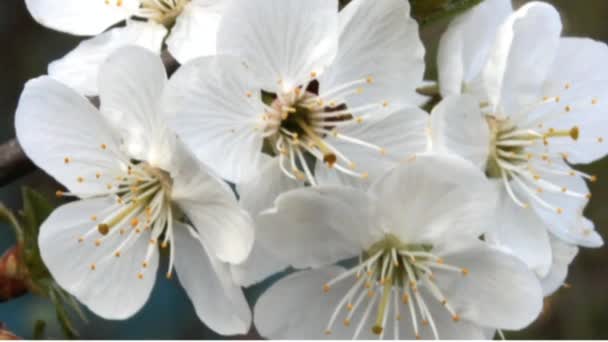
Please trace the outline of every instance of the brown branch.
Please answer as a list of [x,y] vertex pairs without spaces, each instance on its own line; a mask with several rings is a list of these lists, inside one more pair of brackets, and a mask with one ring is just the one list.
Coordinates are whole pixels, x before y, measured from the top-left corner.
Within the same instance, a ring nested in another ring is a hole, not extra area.
[[27,157],[16,139],[12,139],[0,145],[0,186],[3,186],[11,182],[36,170],[34,165]]
[[[0,145],[0,187],[8,184],[36,170],[35,166],[27,157],[16,139],[12,139]],[[178,62],[165,50],[161,53],[161,58],[166,68],[169,75],[171,75],[179,66]],[[94,105],[99,106],[99,102],[98,98],[89,98]]]

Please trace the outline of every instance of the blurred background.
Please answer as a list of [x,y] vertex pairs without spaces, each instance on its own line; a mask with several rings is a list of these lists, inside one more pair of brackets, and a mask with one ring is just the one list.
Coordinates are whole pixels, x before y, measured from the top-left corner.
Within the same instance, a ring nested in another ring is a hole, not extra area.
[[[608,339],[608,248],[582,250],[571,267],[568,281],[573,287],[561,289],[545,303],[545,309],[541,317],[524,331],[505,334],[510,339]],[[0,0],[0,119],[0,143],[14,137],[13,119],[18,98],[25,82],[29,79],[46,73],[46,67],[49,62],[62,56],[75,47],[81,38],[71,36],[45,29],[33,21],[26,10],[23,0]],[[87,311],[88,323],[73,319],[83,339],[213,339],[221,338],[209,330],[199,321],[188,299],[175,280],[171,281],[162,276],[158,280],[151,298],[142,311],[128,321],[104,321]],[[32,338],[36,320],[44,320],[47,324],[45,338],[64,338],[55,319],[55,309],[48,301],[32,295],[26,295],[17,299],[0,303],[0,319],[11,331],[24,338]],[[561,12],[566,36],[582,36],[608,42],[608,23],[605,16],[608,11],[608,0],[549,0]],[[604,205],[608,200],[608,158],[590,165],[581,166],[582,170],[599,176],[599,181],[591,185],[593,197],[586,213],[595,223],[598,231],[608,239],[608,212]],[[27,175],[12,184],[0,188],[0,202],[13,209],[22,208],[20,191],[23,185],[28,185],[52,198],[57,187],[50,178],[39,171]],[[448,21],[443,20],[425,26],[421,32],[427,48],[428,67],[427,79],[437,79],[434,58],[439,37]],[[0,255],[15,243],[13,231],[6,225],[0,223]],[[254,303],[261,291],[269,282],[245,290],[250,302]],[[518,6],[527,1],[515,0],[513,5]],[[253,333],[243,338],[257,336]]]

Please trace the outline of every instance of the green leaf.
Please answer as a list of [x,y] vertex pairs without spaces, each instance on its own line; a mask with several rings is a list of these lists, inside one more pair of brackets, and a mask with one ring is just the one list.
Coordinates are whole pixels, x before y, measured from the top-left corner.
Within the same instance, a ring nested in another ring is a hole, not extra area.
[[29,229],[28,233],[37,236],[38,231],[40,226],[44,221],[53,211],[54,207],[48,199],[39,193],[32,189],[25,186],[22,191],[24,209],[23,210],[23,215],[27,224]]
[[0,220],[10,225],[14,228],[16,236],[17,243],[23,243],[24,237],[25,239],[23,229],[20,223],[15,216],[12,211],[7,208],[0,202]]
[[412,15],[422,26],[443,18],[454,16],[481,3],[484,0],[410,0],[412,8]]
[[33,338],[35,340],[40,340],[44,339],[45,332],[46,328],[46,322],[42,320],[36,320],[34,327]]

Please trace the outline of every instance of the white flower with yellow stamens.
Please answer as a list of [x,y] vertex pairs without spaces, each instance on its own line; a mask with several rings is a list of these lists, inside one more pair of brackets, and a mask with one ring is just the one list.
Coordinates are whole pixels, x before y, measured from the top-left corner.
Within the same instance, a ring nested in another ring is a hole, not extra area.
[[[218,56],[198,59],[182,66],[172,79],[173,101],[183,108],[170,122],[178,134],[196,155],[224,178],[239,185],[239,193],[254,216],[271,205],[277,195],[292,187],[340,181],[355,185],[363,185],[413,154],[426,149],[425,128],[428,115],[416,106],[422,98],[414,91],[422,81],[424,48],[418,36],[417,24],[409,15],[409,2],[398,0],[354,0],[338,14],[338,0],[256,0],[252,1],[237,1],[227,8],[218,33]],[[252,256],[239,272],[244,284],[250,284],[270,275],[278,264],[264,257],[268,252],[254,249]]]
[[[81,36],[96,36],[82,42],[79,46],[62,58],[49,65],[49,75],[88,96],[98,95],[97,76],[100,65],[112,52],[126,45],[137,45],[159,53],[164,42],[172,55],[182,64],[196,57],[215,54],[217,29],[226,0],[61,0],[27,0],[26,5],[33,18],[44,26],[63,32]],[[111,27],[126,20],[126,27]]]
[[[277,282],[260,298],[255,307],[255,326],[264,337],[284,339],[320,338],[327,334],[332,339],[351,338],[371,339],[374,333],[383,338],[403,339],[426,338],[461,339],[482,339],[495,329],[519,329],[532,322],[542,307],[542,293],[539,282],[522,261],[479,240],[478,236],[484,233],[494,204],[486,194],[491,192],[489,183],[475,166],[460,158],[420,155],[413,161],[395,168],[371,186],[368,192],[342,187],[325,187],[296,189],[278,197],[275,207],[260,215],[265,224],[258,231],[264,235],[267,249],[295,268],[313,267],[312,270],[298,271]],[[348,267],[330,266],[337,262]]]
[[[608,151],[604,138],[608,132],[608,122],[605,117],[608,94],[608,73],[603,64],[608,55],[608,47],[603,43],[581,38],[560,38],[562,26],[558,12],[548,4],[535,2],[526,5],[513,13],[508,0],[489,0],[453,22],[442,39],[439,57],[439,69],[441,92],[446,98],[431,114],[431,131],[434,150],[458,154],[476,163],[495,182],[500,198],[493,231],[488,234],[488,240],[507,248],[527,262],[542,277],[555,277],[549,273],[552,263],[551,234],[569,244],[591,247],[599,247],[604,243],[591,222],[583,217],[583,210],[591,196],[585,180],[595,181],[595,177],[572,168],[571,164],[588,163],[604,156]],[[475,39],[465,39],[474,32],[491,32]]]
[[250,217],[239,207],[235,197],[227,185],[213,175],[189,153],[164,124],[160,107],[167,76],[159,57],[141,48],[130,47],[116,51],[101,68],[100,89],[101,110],[97,110],[82,96],[49,77],[43,77],[30,81],[22,94],[16,114],[16,129],[18,138],[26,153],[37,165],[67,187],[68,191],[58,191],[58,195],[80,198],[56,209],[42,225],[39,241],[42,258],[57,282],[97,314],[107,319],[124,319],[133,315],[143,306],[149,296],[156,278],[160,248],[167,248],[169,255],[168,278],[175,269],[201,320],[214,330],[223,334],[247,333],[250,325],[250,311],[240,288],[233,284],[229,266],[244,261],[252,248],[253,229]]

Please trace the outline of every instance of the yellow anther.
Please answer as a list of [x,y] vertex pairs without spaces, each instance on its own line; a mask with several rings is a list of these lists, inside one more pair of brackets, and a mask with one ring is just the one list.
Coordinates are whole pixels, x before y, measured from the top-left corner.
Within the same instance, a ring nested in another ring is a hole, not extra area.
[[117,258],[121,256],[121,252],[120,251],[116,251],[115,253],[115,257],[117,257]]
[[108,190],[111,190],[113,186],[112,184],[107,184],[106,187]]
[[382,104],[383,107],[386,108],[388,107],[390,103],[388,101],[384,101]]
[[96,176],[96,179],[100,179],[101,177],[101,173],[97,172],[95,176]]
[[137,218],[133,218],[131,221],[131,225],[132,227],[136,227],[139,223],[139,219]]
[[90,269],[94,271],[95,269],[96,271],[96,265],[95,264],[91,264],[90,267]]
[[100,146],[102,150],[106,150],[107,149],[107,145],[102,143]]
[[318,76],[317,72],[314,71],[310,73],[310,77],[314,79],[315,78]]
[[565,193],[566,192],[569,190],[565,187],[563,187],[562,186],[561,191]]
[[559,103],[561,100],[562,99],[558,96],[556,97],[555,98],[555,102]]
[[95,246],[99,247],[101,244],[101,239],[100,241],[99,239],[95,241]]
[[604,140],[603,137],[598,137],[597,140],[598,143],[603,143]]
[[328,329],[324,331],[324,334],[327,335],[331,335],[332,331]]
[[368,84],[372,84],[374,82],[374,78],[372,76],[368,76],[366,79],[366,81]]
[[384,331],[383,327],[378,325],[374,325],[372,328],[372,332],[377,335],[383,334],[381,333]]
[[344,319],[343,323],[345,327],[346,325],[346,327],[350,326],[351,321],[349,320],[351,319]]
[[561,208],[557,208],[556,211],[558,214],[562,214],[563,213],[563,209]]
[[570,112],[572,109],[573,108],[569,105],[568,104],[565,108],[566,113],[567,112]]
[[324,293],[328,293],[330,290],[330,285],[326,284],[324,284],[323,287],[323,291]]
[[77,182],[82,183],[84,182],[84,178],[82,176],[78,176],[80,177],[77,177]]
[[452,316],[452,320],[455,322],[459,322],[460,320],[460,316],[456,314]]
[[64,159],[64,163],[67,164],[68,164],[72,161],[71,160],[69,157],[65,157]]
[[593,98],[591,102],[593,106],[594,105],[597,105],[599,102],[599,100],[595,98]]
[[564,86],[565,89],[567,90],[571,88],[571,84],[570,83],[566,83]]
[[461,272],[463,276],[467,276],[469,274],[469,270],[467,268],[463,268],[462,267]]
[[409,295],[407,294],[403,294],[402,298],[402,302],[405,304],[408,304],[409,302]]
[[364,90],[362,87],[358,87],[356,90],[357,95],[358,94],[362,94]]
[[62,198],[64,196],[64,192],[60,190],[57,190],[55,194],[57,196],[55,197]]
[[103,235],[107,235],[108,234],[110,230],[110,226],[107,224],[99,224],[97,228],[98,228],[98,232]]
[[78,240],[79,243],[83,243],[84,242],[84,238],[83,237],[79,237]]
[[147,268],[148,266],[148,262],[144,261],[142,264],[142,266],[143,268]]
[[137,277],[139,278],[137,279],[141,279],[139,280],[143,279],[144,276],[143,273],[138,273]]
[[429,321],[425,319],[423,319],[422,322],[421,322],[423,326],[427,326],[429,325]]
[[252,92],[248,91],[247,90],[246,95],[248,98],[252,97],[253,93],[252,95]]
[[161,245],[161,249],[162,248],[164,249],[168,247],[168,243],[167,241],[163,241]]
[[590,181],[592,182],[596,182],[598,179],[599,178],[595,175],[593,175],[590,177]]
[[171,272],[169,272],[166,274],[166,278],[168,279],[172,279],[172,277],[173,277]]
[[353,304],[349,303],[348,303],[346,307],[348,311],[352,311],[353,309]]
[[584,196],[588,199],[591,199],[592,198],[592,194],[590,193],[589,193]]
[[580,132],[579,128],[578,126],[573,126],[569,132],[570,137],[574,140],[578,140]]

